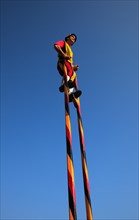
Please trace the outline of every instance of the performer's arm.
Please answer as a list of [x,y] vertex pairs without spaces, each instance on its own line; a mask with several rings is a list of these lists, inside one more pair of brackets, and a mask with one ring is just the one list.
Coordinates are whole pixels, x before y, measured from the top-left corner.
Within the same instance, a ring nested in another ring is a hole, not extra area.
[[59,55],[63,57],[65,60],[66,58],[69,59],[69,56],[68,56],[64,53],[59,45],[55,44],[54,47],[56,51],[57,51]]
[[59,55],[63,57],[63,59],[67,59],[66,60],[71,58],[67,55],[67,54],[63,52],[62,47],[64,47],[64,41],[60,41],[54,44],[55,51],[56,50],[57,51]]

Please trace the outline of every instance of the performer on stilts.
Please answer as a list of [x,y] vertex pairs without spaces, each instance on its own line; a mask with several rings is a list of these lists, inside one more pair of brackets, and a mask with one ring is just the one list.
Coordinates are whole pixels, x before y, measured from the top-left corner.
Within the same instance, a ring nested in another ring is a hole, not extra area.
[[79,69],[79,66],[73,64],[73,53],[71,49],[71,46],[75,43],[77,39],[76,35],[72,33],[65,37],[65,40],[58,41],[54,45],[55,50],[58,52],[58,59],[57,68],[59,72],[62,77],[62,83],[59,89],[60,92],[64,92],[65,110],[66,133],[67,153],[67,161],[68,179],[68,183],[69,205],[69,220],[77,220],[76,207],[75,182],[74,184],[74,171],[72,151],[72,141],[71,124],[70,119],[69,102],[73,101],[74,105],[77,110],[78,126],[80,142],[81,155],[82,163],[82,167],[84,187],[85,198],[86,208],[86,216],[87,220],[93,220],[93,216],[91,204],[90,190],[88,172],[86,156],[86,153],[84,141],[84,136],[82,122],[80,104],[80,100],[79,98],[82,93],[81,90],[78,90],[77,81],[76,71]]
[[[66,85],[69,89],[69,101],[72,101],[73,95],[76,99],[77,98],[82,94],[81,90],[78,90],[77,85],[76,72],[79,68],[79,66],[78,65],[74,65],[73,60],[73,53],[71,47],[76,41],[77,40],[77,36],[73,33],[65,37],[65,40],[62,40],[55,43],[54,46],[55,49],[58,53],[58,57],[57,68],[59,73],[62,77],[62,83],[59,89],[60,92],[64,92],[64,84],[66,81]],[[64,67],[66,67],[66,76],[65,75],[64,71]],[[66,77],[66,79],[64,78]]]

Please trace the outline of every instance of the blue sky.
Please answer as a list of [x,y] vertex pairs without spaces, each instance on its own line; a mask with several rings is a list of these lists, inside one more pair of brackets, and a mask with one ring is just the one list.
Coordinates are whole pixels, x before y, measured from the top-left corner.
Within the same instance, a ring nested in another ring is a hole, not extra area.
[[[126,219],[138,220],[138,1],[117,1],[77,1],[51,1],[1,0],[1,219],[44,219],[49,220],[59,219],[63,220],[68,219],[68,201],[66,155],[64,104],[63,94],[59,93],[58,88],[62,79],[56,69],[57,55],[52,45],[59,40],[63,40],[66,35],[72,32],[78,36],[78,40],[73,47],[74,61],[81,68],[77,71],[79,87],[83,92],[80,99],[88,166],[93,214],[96,220],[104,219],[117,220]],[[72,125],[73,155],[74,164],[77,206],[77,216],[79,220],[86,219],[82,175],[80,150],[78,134],[76,112],[74,106],[70,104],[71,121]]]

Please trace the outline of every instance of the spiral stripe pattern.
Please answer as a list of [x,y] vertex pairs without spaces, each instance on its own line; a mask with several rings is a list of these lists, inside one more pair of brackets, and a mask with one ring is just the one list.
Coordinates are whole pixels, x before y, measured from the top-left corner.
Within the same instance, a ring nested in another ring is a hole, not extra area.
[[[74,168],[73,163],[72,148],[72,144],[71,125],[70,118],[69,103],[69,99],[68,88],[66,87],[67,79],[67,70],[65,64],[63,67],[64,79],[65,83],[64,87],[65,109],[65,117],[66,131],[66,135],[67,155],[67,167],[68,183],[68,187],[69,207],[69,220],[77,220],[76,205],[75,183],[74,178]],[[88,174],[85,145],[84,140],[84,135],[82,123],[81,112],[80,106],[80,102],[79,97],[78,99],[74,99],[74,104],[77,110],[78,125],[80,144],[81,155],[82,167],[83,176],[84,188],[85,198],[86,210],[86,214],[87,220],[93,220],[93,216],[91,204],[90,190]]]
[[[76,196],[75,189],[74,172],[73,160],[72,149],[72,143],[71,126],[70,117],[69,104],[69,100],[68,89],[64,84],[64,88],[65,108],[65,116],[66,132],[66,136],[67,154],[67,166],[68,184],[68,188],[69,206],[69,219],[72,220],[77,220],[76,207]],[[66,69],[64,68],[65,72],[64,70],[65,81],[66,83]]]
[[86,152],[84,140],[84,135],[82,123],[81,112],[80,106],[80,102],[79,98],[77,99],[76,100],[76,107],[77,111],[78,125],[79,134],[80,144],[81,155],[82,165],[83,176],[84,186],[85,199],[86,207],[86,214],[87,220],[93,220],[93,216],[91,203],[90,190],[88,174],[87,162],[86,157]]

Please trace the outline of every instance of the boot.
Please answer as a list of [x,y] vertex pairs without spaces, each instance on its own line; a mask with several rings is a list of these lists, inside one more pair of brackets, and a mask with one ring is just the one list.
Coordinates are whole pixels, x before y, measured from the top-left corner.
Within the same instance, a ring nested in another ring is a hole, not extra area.
[[[75,91],[75,87],[73,91],[69,91],[69,102],[72,102],[74,98],[77,98],[81,96],[82,92],[81,90],[77,90],[77,88]],[[72,90],[71,88],[70,90]]]
[[77,97],[81,96],[82,92],[81,90],[77,90],[72,94],[76,97],[74,98],[79,98]]
[[61,92],[64,92],[64,84],[62,84],[59,88],[60,93]]

